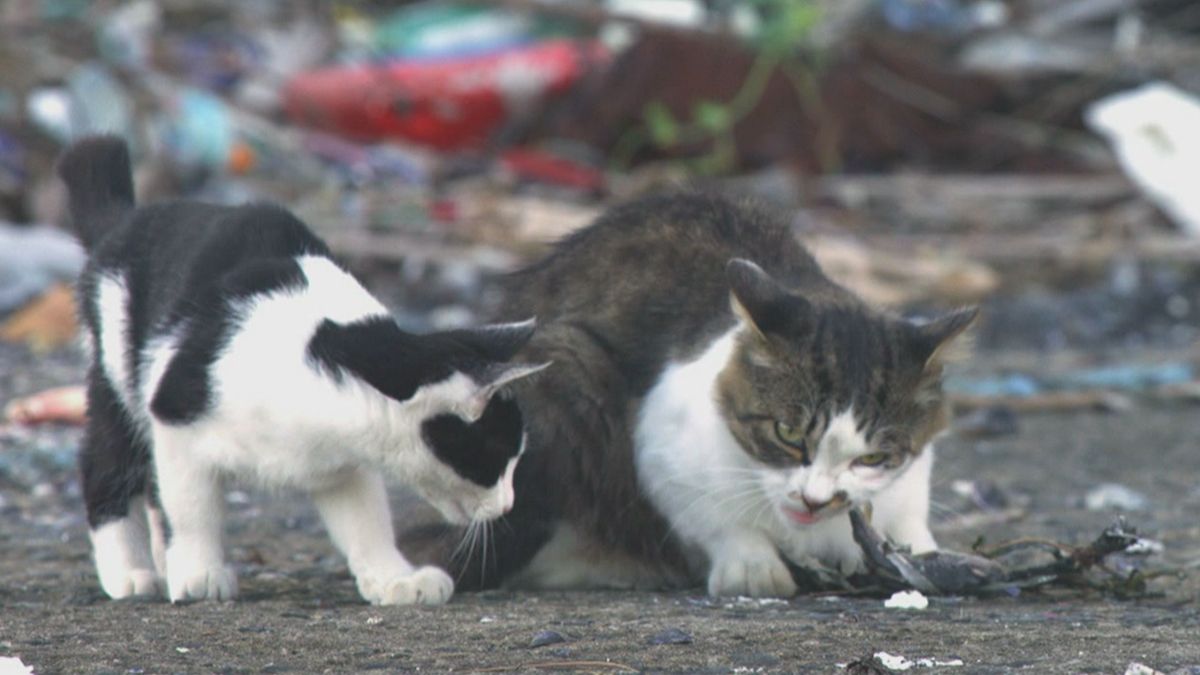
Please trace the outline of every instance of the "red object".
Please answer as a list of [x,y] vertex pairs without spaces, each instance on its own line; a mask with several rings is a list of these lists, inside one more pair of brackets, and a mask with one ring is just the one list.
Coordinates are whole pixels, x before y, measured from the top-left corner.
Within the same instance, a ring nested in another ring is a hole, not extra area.
[[297,123],[364,141],[398,138],[446,150],[482,145],[515,109],[547,96],[563,92],[593,65],[607,60],[607,52],[598,42],[554,39],[496,53],[454,59],[410,60],[321,69],[297,75],[284,90],[285,111]]
[[548,153],[526,148],[514,148],[506,151],[500,156],[501,165],[520,179],[530,180],[573,188],[591,192],[601,192],[604,187],[604,173],[592,167]]

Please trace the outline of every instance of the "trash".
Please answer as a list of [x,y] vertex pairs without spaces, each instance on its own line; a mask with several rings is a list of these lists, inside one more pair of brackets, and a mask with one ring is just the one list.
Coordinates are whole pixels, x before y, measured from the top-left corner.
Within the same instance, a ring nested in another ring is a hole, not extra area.
[[1027,397],[1038,393],[1042,390],[1042,386],[1033,376],[1022,374],[1011,374],[1006,376],[977,378],[955,377],[947,377],[945,384],[946,391],[952,394],[960,394],[979,397]]
[[97,62],[89,62],[81,65],[68,76],[67,87],[71,97],[70,116],[71,140],[87,134],[109,133],[132,139],[137,137],[135,125],[132,98],[126,88],[105,65]]
[[10,316],[0,324],[0,341],[26,343],[33,351],[42,353],[63,347],[73,341],[78,331],[77,310],[73,291],[66,284],[58,283],[51,287],[36,299]]
[[894,306],[932,299],[949,303],[965,303],[978,301],[996,290],[999,284],[998,274],[987,265],[931,250],[900,252],[868,247],[858,241],[842,236],[810,236],[805,238],[805,243],[830,277],[844,284],[871,302]]
[[1107,138],[1128,176],[1185,232],[1194,237],[1200,236],[1200,194],[1188,178],[1200,169],[1200,102],[1192,94],[1166,82],[1155,82],[1101,99],[1087,108],[1085,115],[1086,122],[1093,130]]
[[587,72],[605,60],[605,52],[598,44],[565,39],[551,39],[499,52],[436,60],[396,60],[379,63],[327,67],[302,73],[288,81],[284,94],[285,109],[291,119],[301,125],[340,134],[362,142],[391,138],[403,139],[444,150],[480,147],[505,123],[528,111],[546,97],[562,93]]
[[913,609],[917,610],[926,609],[929,604],[928,599],[919,591],[898,591],[892,594],[884,603],[885,607],[891,609]]
[[571,24],[533,13],[519,13],[500,8],[462,3],[419,3],[398,10],[374,27],[372,38],[374,53],[390,58],[419,59],[445,59],[494,53],[522,46],[538,40],[571,36],[576,32]]
[[1176,394],[1176,398],[1185,398],[1187,389],[1196,379],[1196,369],[1189,363],[1169,362],[1156,364],[1134,364],[1080,369],[1054,374],[1033,375],[1017,373],[996,377],[973,378],[954,376],[946,378],[945,386],[955,406],[960,409],[974,409],[1004,406],[1015,412],[1063,410],[1081,408],[1094,408],[1122,412],[1133,407],[1133,402],[1125,392],[1154,394],[1161,391],[1170,398],[1173,388],[1184,388]]
[[186,167],[224,168],[229,165],[234,152],[235,138],[234,124],[227,110],[227,105],[221,98],[200,89],[188,88],[178,93],[170,102],[165,114],[160,123],[160,137],[166,152],[175,162]]
[[647,643],[651,645],[680,645],[691,644],[694,638],[689,634],[677,628],[668,628],[648,638]]
[[83,386],[68,386],[46,390],[30,396],[11,401],[4,409],[5,418],[10,422],[17,424],[32,425],[51,422],[81,425],[86,421],[86,394]]
[[500,157],[500,166],[519,181],[528,181],[541,182],[581,191],[593,195],[599,195],[605,188],[605,177],[602,171],[575,160],[542,150],[530,148],[513,148],[503,152]]
[[1104,483],[1090,490],[1085,497],[1084,502],[1087,509],[1093,511],[1108,511],[1112,510],[1127,511],[1141,511],[1148,507],[1149,500],[1145,495],[1123,485],[1115,483]]
[[1165,673],[1139,662],[1130,662],[1124,671],[1124,675],[1166,675]]
[[544,630],[539,632],[530,640],[529,648],[534,649],[541,647],[565,642],[566,638],[560,633],[550,630]]
[[73,281],[81,270],[85,261],[85,254],[75,238],[64,231],[48,227],[22,227],[0,224],[0,315],[13,311],[44,292],[56,281]]
[[107,61],[129,69],[140,70],[148,67],[152,57],[154,36],[162,27],[162,11],[158,2],[151,0],[136,0],[117,8],[109,13],[97,31],[97,41],[100,52]]
[[907,32],[922,31],[935,31],[950,34],[960,34],[983,28],[991,28],[1002,25],[1008,20],[1008,9],[1004,3],[993,0],[978,2],[963,2],[956,0],[880,0],[880,11],[889,25],[898,30]]

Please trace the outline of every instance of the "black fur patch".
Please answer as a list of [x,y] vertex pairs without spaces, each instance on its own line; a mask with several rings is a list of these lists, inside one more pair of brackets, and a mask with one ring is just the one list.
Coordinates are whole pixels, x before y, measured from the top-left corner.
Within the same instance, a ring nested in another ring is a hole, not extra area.
[[100,371],[98,364],[89,369],[87,394],[89,411],[87,427],[79,458],[83,492],[89,527],[95,529],[107,522],[129,516],[130,500],[147,492],[150,486],[149,471],[150,450],[139,434],[116,393]]
[[338,381],[349,372],[390,398],[402,402],[412,397],[420,387],[447,379],[456,372],[462,372],[482,383],[496,369],[497,359],[506,359],[529,339],[531,330],[504,331],[488,327],[419,335],[403,331],[390,316],[377,316],[342,325],[327,319],[318,328],[309,344],[308,353],[311,364],[327,372]]
[[516,402],[496,395],[490,402],[479,419],[469,424],[456,415],[441,415],[422,423],[422,435],[438,459],[452,468],[462,477],[484,487],[491,487],[500,480],[510,460],[520,452],[523,426],[521,412]]
[[239,322],[233,306],[239,301],[257,295],[288,289],[302,289],[308,284],[298,263],[289,258],[253,260],[226,273],[219,284],[210,288],[207,294],[198,299],[193,315],[187,318],[189,329],[161,379],[150,405],[151,412],[159,419],[170,424],[186,424],[200,417],[211,405],[212,386],[209,380],[209,371],[216,358],[223,350]]
[[443,349],[427,336],[415,335],[402,330],[390,316],[378,316],[346,324],[339,324],[330,320],[323,321],[309,342],[308,353],[311,362],[340,381],[346,370],[388,397],[402,402],[411,398],[421,386],[448,378],[454,372]]

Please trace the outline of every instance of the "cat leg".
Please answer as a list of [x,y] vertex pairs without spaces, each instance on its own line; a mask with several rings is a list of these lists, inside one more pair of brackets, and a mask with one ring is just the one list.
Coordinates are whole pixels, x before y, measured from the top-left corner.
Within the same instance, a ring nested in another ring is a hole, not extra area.
[[149,449],[136,431],[116,393],[97,367],[89,375],[88,397],[90,410],[86,435],[79,459],[83,491],[95,563],[101,587],[111,598],[161,596],[161,577],[153,564],[144,504],[149,462]]
[[708,579],[708,594],[712,596],[788,597],[795,594],[797,587],[789,570],[780,557],[774,544],[763,534],[750,530],[725,534],[719,538],[704,544],[711,563]]
[[373,604],[385,605],[442,604],[449,600],[454,590],[453,582],[443,570],[430,566],[414,569],[396,547],[389,505],[383,480],[377,473],[358,470],[334,486],[314,492],[313,498],[335,544],[346,557],[362,597]]
[[931,474],[934,451],[932,444],[926,446],[921,454],[896,481],[872,499],[872,524],[879,533],[894,544],[910,547],[912,553],[917,554],[937,550],[938,546],[929,528],[928,522]]
[[167,538],[165,518],[158,496],[157,486],[152,479],[148,491],[148,497],[146,501],[146,515],[149,532],[151,553],[155,568],[160,578],[166,579],[166,542]]
[[224,503],[222,482],[212,469],[194,459],[194,432],[186,428],[174,428],[155,423],[154,434],[156,472],[158,491],[170,536],[165,553],[169,597],[172,602],[195,600],[231,600],[237,596],[237,580],[234,570],[225,564],[223,552],[223,531]]

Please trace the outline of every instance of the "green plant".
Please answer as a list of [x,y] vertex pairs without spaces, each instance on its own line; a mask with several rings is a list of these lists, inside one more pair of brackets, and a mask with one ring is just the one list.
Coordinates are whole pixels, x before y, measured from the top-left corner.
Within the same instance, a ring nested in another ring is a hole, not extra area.
[[746,4],[760,17],[759,29],[749,42],[757,54],[740,89],[728,101],[700,100],[694,103],[686,117],[680,118],[661,101],[652,101],[643,109],[641,125],[627,131],[614,148],[611,162],[618,168],[627,167],[636,153],[648,144],[660,149],[710,142],[712,147],[705,155],[684,161],[693,172],[706,175],[727,172],[737,161],[737,149],[733,132],[736,125],[757,106],[773,73],[779,70],[787,76],[807,109],[819,108],[820,103],[816,80],[811,68],[803,63],[797,55],[797,50],[809,44],[812,31],[820,23],[821,13],[818,0],[746,0]]

